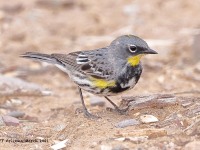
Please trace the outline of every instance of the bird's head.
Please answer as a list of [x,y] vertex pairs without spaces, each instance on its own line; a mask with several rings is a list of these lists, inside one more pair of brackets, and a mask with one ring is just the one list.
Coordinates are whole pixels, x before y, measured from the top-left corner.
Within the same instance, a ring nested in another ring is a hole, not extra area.
[[110,45],[115,52],[113,53],[116,53],[119,59],[120,58],[125,59],[131,66],[135,66],[139,64],[141,57],[147,54],[159,54],[156,51],[152,50],[144,40],[136,36],[132,35],[123,35],[114,40]]

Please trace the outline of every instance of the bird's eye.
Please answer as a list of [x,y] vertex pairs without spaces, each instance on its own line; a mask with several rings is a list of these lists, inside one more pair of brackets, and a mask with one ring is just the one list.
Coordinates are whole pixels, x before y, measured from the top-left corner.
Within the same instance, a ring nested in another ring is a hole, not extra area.
[[137,47],[134,45],[129,45],[129,50],[131,53],[135,53],[137,51]]

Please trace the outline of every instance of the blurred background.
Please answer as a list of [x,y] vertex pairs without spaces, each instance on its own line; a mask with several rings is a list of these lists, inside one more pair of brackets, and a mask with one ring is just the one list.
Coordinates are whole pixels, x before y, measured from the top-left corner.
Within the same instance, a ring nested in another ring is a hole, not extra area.
[[[13,103],[12,99],[15,100],[22,96],[26,96],[19,100],[23,103],[16,107],[30,116],[36,117],[38,121],[51,119],[50,112],[58,108],[71,108],[71,105],[79,101],[79,97],[77,96],[76,85],[71,82],[66,75],[53,66],[24,59],[18,56],[28,51],[35,51],[43,53],[67,53],[82,50],[88,50],[106,46],[117,37],[126,34],[133,34],[145,39],[151,48],[156,50],[159,54],[145,57],[142,61],[144,66],[144,70],[141,78],[134,90],[129,91],[124,95],[140,95],[154,93],[179,93],[188,94],[194,96],[199,96],[200,76],[200,0],[136,0],[102,0],[100,1],[88,0],[0,0],[0,97],[0,104]],[[89,106],[93,95],[84,93]],[[1,110],[2,115],[7,113],[11,110]],[[120,96],[112,98],[120,102]],[[52,95],[45,97],[38,97],[38,95]],[[32,83],[35,83],[33,87]]]
[[[26,1],[22,0],[7,0],[0,2],[0,68],[0,72],[7,76],[19,76],[24,77],[23,70],[32,69],[41,69],[40,63],[35,62],[19,58],[19,55],[28,51],[36,51],[46,53],[67,53],[80,50],[87,50],[107,46],[112,40],[121,35],[128,34],[133,34],[145,39],[152,48],[159,52],[159,55],[149,56],[142,61],[145,66],[145,72],[142,77],[141,86],[143,81],[148,83],[144,87],[151,84],[157,84],[154,86],[150,86],[146,91],[141,87],[144,90],[138,92],[152,92],[190,90],[196,88],[195,83],[191,82],[184,86],[176,86],[179,82],[187,82],[186,79],[197,81],[199,82],[199,74],[195,75],[195,73],[199,73],[200,68],[198,62],[200,59],[200,46],[199,42],[200,38],[200,21],[199,17],[200,0],[189,0],[177,1],[169,0],[165,1],[159,0],[153,0],[150,2],[146,0],[120,0],[100,1],[96,2],[91,0],[33,0]],[[48,71],[42,75],[56,74]],[[43,78],[38,76],[36,78]]]

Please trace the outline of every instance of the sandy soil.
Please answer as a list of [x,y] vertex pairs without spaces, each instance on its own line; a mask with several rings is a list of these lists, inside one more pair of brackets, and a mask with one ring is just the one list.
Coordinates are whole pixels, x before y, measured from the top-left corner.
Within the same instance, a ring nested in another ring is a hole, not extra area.
[[[117,0],[104,1],[80,0],[51,0],[47,1],[43,0],[9,0],[0,2],[0,75],[6,77],[16,77],[28,82],[38,84],[43,88],[52,91],[52,94],[48,96],[41,96],[33,94],[26,95],[12,94],[0,97],[0,102],[1,106],[13,106],[11,107],[0,107],[1,117],[13,111],[19,111],[26,114],[18,118],[21,122],[15,126],[9,126],[4,124],[0,126],[0,149],[48,149],[58,141],[63,141],[67,139],[66,146],[62,149],[91,149],[112,150],[135,149],[197,149],[200,144],[199,138],[200,130],[198,126],[199,122],[199,117],[200,99],[199,101],[200,71],[199,56],[200,48],[198,42],[194,43],[195,39],[199,33],[200,21],[200,0],[194,0],[170,1],[154,0],[150,2],[147,0]],[[105,106],[91,106],[90,102],[97,97],[85,92],[83,93],[89,110],[93,113],[101,117],[101,119],[95,120],[90,120],[84,117],[82,113],[77,111],[81,106],[76,85],[62,72],[56,68],[46,64],[20,58],[19,55],[28,51],[36,51],[46,53],[67,53],[79,50],[87,50],[106,46],[114,39],[119,36],[126,34],[132,34],[137,35],[145,39],[150,46],[158,51],[159,55],[149,56],[145,57],[142,61],[144,65],[144,71],[139,82],[133,90],[127,92],[121,95],[110,98],[118,104],[121,102],[121,96],[135,96],[157,94],[172,94],[176,93],[175,96],[187,100],[188,104],[184,101],[174,105],[170,105],[163,107],[158,107],[150,105],[144,109],[132,110],[126,115],[120,115],[115,112],[108,111],[105,107],[112,107],[102,98],[100,99],[106,102]],[[116,124],[123,120],[130,119],[140,120],[141,116],[146,114],[155,116],[159,120],[154,123],[141,123],[123,128],[117,128]],[[44,140],[41,142],[13,142],[16,140],[31,139]],[[18,99],[17,103],[12,101]],[[0,87],[2,91],[6,89]]]

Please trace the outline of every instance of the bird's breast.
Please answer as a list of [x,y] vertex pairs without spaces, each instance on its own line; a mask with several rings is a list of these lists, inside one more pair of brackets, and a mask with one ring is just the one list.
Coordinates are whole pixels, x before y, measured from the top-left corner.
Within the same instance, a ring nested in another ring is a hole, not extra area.
[[142,67],[140,63],[139,65],[132,67],[134,66],[127,65],[123,72],[117,77],[116,84],[117,85],[109,90],[114,93],[119,93],[125,91],[134,87],[137,83],[140,77],[142,72]]
[[106,96],[110,96],[118,94],[134,87],[137,83],[139,79],[142,72],[142,66],[140,65],[134,66],[127,65],[119,75],[117,75],[115,79],[110,81],[105,80],[101,79],[94,79],[96,80],[90,78],[90,79],[86,76],[82,75],[78,75],[74,76],[73,77],[74,82],[81,88],[91,93],[98,95]]

